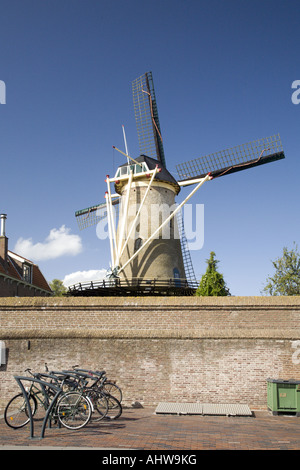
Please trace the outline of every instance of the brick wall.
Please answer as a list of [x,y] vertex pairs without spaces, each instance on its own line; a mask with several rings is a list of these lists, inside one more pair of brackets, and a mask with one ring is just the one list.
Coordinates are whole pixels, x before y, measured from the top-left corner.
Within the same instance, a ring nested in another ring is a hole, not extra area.
[[7,352],[7,364],[0,367],[0,404],[5,404],[9,397],[18,391],[13,375],[23,375],[26,367],[30,367],[34,370],[43,370],[45,361],[53,369],[65,368],[77,364],[86,368],[104,369],[123,388],[125,405],[139,400],[144,406],[152,406],[162,401],[181,401],[246,403],[253,409],[266,408],[266,378],[300,379],[300,302],[298,297],[275,297],[183,298],[0,298],[0,339],[5,341]]

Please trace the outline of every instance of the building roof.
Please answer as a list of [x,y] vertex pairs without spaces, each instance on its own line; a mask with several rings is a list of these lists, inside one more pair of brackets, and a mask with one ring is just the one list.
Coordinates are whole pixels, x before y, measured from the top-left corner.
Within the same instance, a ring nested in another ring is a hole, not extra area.
[[[2,263],[0,257],[0,275],[11,278],[24,283],[43,290],[47,291],[51,293],[51,289],[48,283],[44,277],[38,266],[31,261],[8,250],[7,253],[7,260],[6,268]],[[30,265],[32,268],[32,282],[27,282],[23,276],[23,272],[20,267],[20,263]]]

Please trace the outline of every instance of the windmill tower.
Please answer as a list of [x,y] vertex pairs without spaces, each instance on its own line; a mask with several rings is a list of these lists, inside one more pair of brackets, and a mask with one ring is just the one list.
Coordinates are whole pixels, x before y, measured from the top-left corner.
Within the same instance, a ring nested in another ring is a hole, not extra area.
[[[126,153],[116,149],[126,157],[126,162],[119,167],[114,177],[106,176],[107,188],[104,203],[93,206],[75,213],[80,229],[96,224],[106,218],[108,222],[111,257],[111,271],[107,279],[98,283],[79,284],[68,290],[73,295],[123,295],[166,294],[189,295],[193,293],[197,285],[184,232],[181,209],[204,183],[215,178],[285,158],[279,135],[255,141],[183,163],[176,167],[180,180],[176,180],[167,169],[163,146],[152,75],[150,71],[132,82],[134,108],[141,156],[134,159],[128,155],[126,140],[124,133]],[[187,197],[178,205],[174,201],[182,186],[192,186],[193,188]],[[114,186],[114,193],[110,185]]]
[[[177,284],[186,280],[183,258],[178,230],[173,218],[161,229],[157,230],[164,220],[171,215],[175,208],[175,198],[180,190],[180,186],[168,171],[154,159],[143,155],[136,159],[137,164],[127,166],[128,170],[132,172],[128,179],[124,181],[120,180],[115,184],[116,191],[121,197],[121,217],[117,233],[117,239],[119,244],[123,242],[119,257],[116,263],[119,267],[119,276],[130,283],[134,280],[138,281],[142,279],[162,281],[176,279]],[[144,170],[144,174],[135,178],[136,170]],[[152,237],[151,242],[147,242],[154,232],[157,233]],[[131,260],[136,251],[140,250],[138,254]],[[124,167],[120,167],[118,173],[122,171]],[[126,231],[122,232],[123,223]],[[147,246],[142,248],[146,242]]]

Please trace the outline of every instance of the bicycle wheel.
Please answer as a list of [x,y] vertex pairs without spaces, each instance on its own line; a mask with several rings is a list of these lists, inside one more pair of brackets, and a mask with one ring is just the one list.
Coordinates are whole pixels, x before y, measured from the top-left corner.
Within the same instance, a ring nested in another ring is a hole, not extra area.
[[94,411],[92,414],[91,418],[91,422],[98,422],[104,418],[107,414],[109,409],[107,397],[103,394],[98,392],[93,395],[93,397],[89,396],[92,401],[94,407]]
[[122,413],[122,406],[120,402],[114,396],[110,395],[106,395],[106,398],[108,402],[108,411],[105,417],[107,419],[111,420],[116,419],[120,417]]
[[104,382],[103,387],[103,391],[107,394],[114,396],[121,404],[122,401],[122,392],[120,388],[115,383],[109,382]]
[[79,429],[87,425],[91,417],[92,409],[89,400],[79,392],[74,391],[72,392],[68,392],[62,395],[57,404],[57,412],[58,418],[61,424],[65,427],[69,429]]
[[[4,414],[4,419],[7,425],[13,429],[17,429],[22,427],[26,425],[30,420],[29,416],[29,412],[26,401],[22,392],[13,397],[8,403],[5,409]],[[34,396],[30,395],[29,399],[29,403],[31,408],[32,415],[36,414],[37,406],[37,402]]]

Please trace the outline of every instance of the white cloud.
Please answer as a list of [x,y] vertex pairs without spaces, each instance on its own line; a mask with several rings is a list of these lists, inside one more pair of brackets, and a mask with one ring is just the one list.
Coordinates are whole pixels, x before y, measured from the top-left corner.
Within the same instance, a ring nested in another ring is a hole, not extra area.
[[69,255],[73,256],[79,254],[82,250],[81,238],[77,235],[70,233],[70,229],[62,225],[59,229],[53,228],[47,237],[44,242],[33,243],[32,238],[27,239],[19,238],[15,246],[14,251],[18,254],[26,258],[36,261],[54,259],[62,256]]
[[107,270],[105,269],[101,269],[99,270],[95,270],[79,271],[66,275],[63,280],[63,284],[67,287],[76,284],[80,282],[83,283],[91,281],[97,281],[101,280],[105,277]]

